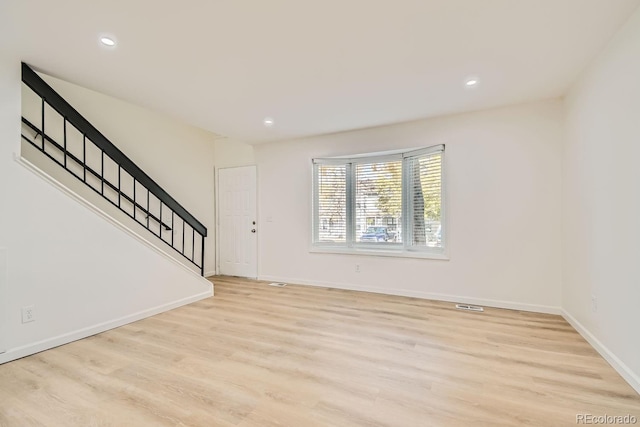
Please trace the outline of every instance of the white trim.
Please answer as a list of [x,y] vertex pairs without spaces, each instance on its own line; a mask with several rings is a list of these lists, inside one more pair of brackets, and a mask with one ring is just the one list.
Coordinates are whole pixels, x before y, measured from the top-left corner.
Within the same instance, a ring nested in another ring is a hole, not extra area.
[[566,310],[562,309],[561,315],[609,364],[613,367],[634,390],[640,394],[640,376],[634,372],[608,348],[599,340],[583,325],[569,313]]
[[256,195],[255,206],[255,227],[257,231],[256,236],[256,249],[255,258],[256,276],[247,276],[247,278],[256,279],[259,273],[259,259],[260,253],[259,246],[260,232],[262,223],[260,221],[259,202],[259,181],[257,164],[253,163],[242,166],[234,166],[218,167],[214,166],[214,177],[215,181],[214,185],[215,199],[214,207],[215,215],[215,242],[216,246],[215,251],[215,271],[212,273],[206,273],[205,276],[221,274],[220,259],[220,224],[219,220],[220,216],[219,207],[219,192],[220,194],[219,185],[220,181],[219,176],[220,171],[224,170],[253,167],[255,170],[255,191]]
[[350,247],[339,247],[327,245],[317,244],[309,248],[310,253],[338,254],[345,255],[361,255],[387,257],[414,258],[440,260],[448,261],[450,259],[444,252],[414,251],[400,250],[380,249],[361,247],[362,248]]
[[438,144],[432,146],[416,149],[409,151],[404,152],[403,155],[404,158],[413,157],[419,157],[430,154],[439,152],[444,153],[445,149],[445,144]]
[[8,287],[8,248],[4,247],[0,247],[0,354],[4,353],[7,350],[5,344],[8,319],[7,301]]
[[256,198],[255,202],[257,234],[256,235],[256,276],[255,278],[256,280],[260,273],[260,256],[261,258],[260,243],[262,226],[263,224],[261,220],[260,186],[260,169],[257,164],[253,164],[256,170],[255,178],[256,180],[255,184],[256,186]]
[[23,346],[8,350],[6,353],[0,355],[0,364],[14,360],[46,350],[81,339],[118,327],[188,304],[213,296],[213,284],[209,290],[195,295],[171,302],[152,308],[140,311],[136,313],[67,333]]
[[218,186],[219,178],[218,176],[219,172],[219,168],[214,165],[214,219],[215,241],[214,243],[215,247],[215,258],[214,263],[215,275],[220,270],[219,249],[220,245],[219,238],[219,191]]
[[118,228],[130,235],[137,240],[180,267],[185,270],[198,277],[205,283],[210,284],[210,282],[192,269],[167,253],[167,252],[126,225],[108,214],[98,207],[35,165],[25,158],[19,155],[14,153],[14,158],[16,162],[42,178],[51,185],[64,193],[74,200],[87,208]]
[[211,271],[207,271],[203,274],[205,274],[205,277],[216,276],[217,274],[215,270]]
[[402,158],[420,156],[432,153],[440,152],[444,152],[445,148],[445,144],[438,144],[433,146],[417,148],[400,149],[378,152],[373,152],[350,155],[324,158],[316,158],[312,159],[312,164],[335,164],[358,163],[374,163],[395,160],[401,160]]
[[259,280],[274,282],[282,282],[290,284],[295,284],[349,290],[410,297],[449,302],[462,303],[506,309],[525,311],[548,314],[560,315],[562,311],[560,307],[490,299],[426,292],[402,289],[379,288],[342,283],[315,281],[311,281],[303,279],[274,276],[259,276]]

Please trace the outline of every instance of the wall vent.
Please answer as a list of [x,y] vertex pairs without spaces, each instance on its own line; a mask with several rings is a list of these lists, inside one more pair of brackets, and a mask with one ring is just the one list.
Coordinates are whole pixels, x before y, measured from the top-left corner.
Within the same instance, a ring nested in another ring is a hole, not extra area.
[[479,312],[483,312],[484,310],[484,308],[479,306],[475,306],[463,304],[456,304],[456,309],[470,311]]
[[281,287],[285,287],[286,285],[285,283],[275,282],[273,283],[271,283],[267,286]]

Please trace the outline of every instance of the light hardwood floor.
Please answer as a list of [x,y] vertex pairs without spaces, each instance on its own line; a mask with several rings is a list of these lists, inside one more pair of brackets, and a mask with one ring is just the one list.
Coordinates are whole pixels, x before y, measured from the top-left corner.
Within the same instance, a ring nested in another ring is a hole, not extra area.
[[20,360],[0,365],[0,426],[297,426],[447,426],[470,425],[503,426],[551,426],[576,425],[576,414],[636,415],[640,426],[640,396],[559,316],[495,309],[477,313],[455,311],[450,303],[303,286],[271,287],[262,282],[217,276],[215,297]]

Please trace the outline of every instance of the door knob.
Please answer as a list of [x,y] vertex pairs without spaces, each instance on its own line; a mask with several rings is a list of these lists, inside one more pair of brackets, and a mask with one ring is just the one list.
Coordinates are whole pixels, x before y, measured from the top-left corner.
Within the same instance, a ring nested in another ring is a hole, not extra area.
[[252,233],[256,233],[256,229],[252,229],[251,231]]

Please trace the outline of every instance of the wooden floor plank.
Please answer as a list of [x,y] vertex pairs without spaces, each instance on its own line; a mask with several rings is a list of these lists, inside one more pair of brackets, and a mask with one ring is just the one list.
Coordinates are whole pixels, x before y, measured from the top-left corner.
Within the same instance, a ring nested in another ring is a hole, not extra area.
[[634,415],[640,421],[640,397],[561,316],[487,308],[484,313],[461,312],[444,302],[305,286],[268,287],[266,282],[215,276],[216,296],[196,303],[0,366],[0,426],[220,426],[224,427],[317,426],[454,426],[465,425],[508,426],[575,426],[577,414],[610,415]]

